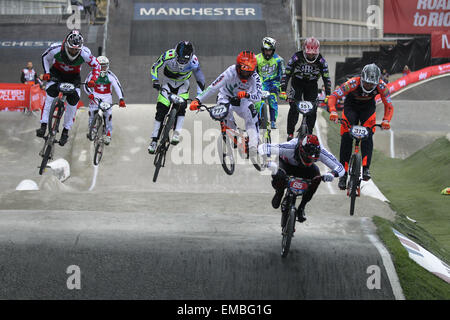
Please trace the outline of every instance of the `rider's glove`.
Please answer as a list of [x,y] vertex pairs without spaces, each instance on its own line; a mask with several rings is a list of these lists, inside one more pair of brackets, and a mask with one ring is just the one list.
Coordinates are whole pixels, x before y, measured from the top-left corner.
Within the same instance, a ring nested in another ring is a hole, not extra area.
[[198,110],[200,103],[198,99],[197,98],[195,99],[191,102],[190,107],[189,107],[191,111],[193,111]]
[[95,101],[94,98],[94,94],[89,94],[89,96],[88,96],[90,100]]
[[236,95],[235,97],[231,97],[230,100],[231,105],[236,106],[240,106],[240,100]]
[[47,73],[43,75],[43,80],[45,81],[49,81],[51,77],[49,73]]
[[122,99],[120,99],[119,103],[119,107],[124,107],[122,108],[126,107],[125,101]]
[[339,117],[337,112],[333,111],[330,114],[330,118],[329,116],[330,121],[334,121],[335,122],[337,121]]
[[325,173],[322,177],[322,180],[325,182],[332,182],[334,178],[334,176],[332,172],[327,172],[329,173]]
[[383,120],[381,124],[383,130],[389,130],[390,128],[390,124],[388,120]]
[[160,86],[159,80],[153,80],[153,88],[154,88],[159,91],[161,88],[161,84]]
[[237,94],[237,96],[239,99],[248,98],[251,96],[245,91],[239,91]]
[[95,87],[95,81],[94,80],[90,80],[87,85],[89,86],[87,87],[93,88],[91,87]]
[[279,97],[280,99],[285,100],[287,99],[287,95],[285,91],[281,91],[283,92],[280,92]]

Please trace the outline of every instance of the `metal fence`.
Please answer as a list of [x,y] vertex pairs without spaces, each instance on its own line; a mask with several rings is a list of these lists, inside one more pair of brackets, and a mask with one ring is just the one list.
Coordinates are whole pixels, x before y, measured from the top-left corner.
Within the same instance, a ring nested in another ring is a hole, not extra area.
[[63,14],[67,9],[68,5],[70,5],[70,0],[0,0],[0,15],[34,15],[57,14]]
[[303,39],[312,35],[322,41],[321,51],[326,54],[336,54],[346,56],[359,56],[364,51],[378,50],[380,44],[385,42],[390,39],[384,39],[382,26],[383,16],[382,17],[384,0],[290,0],[295,2],[296,12],[296,18],[299,28],[299,38]]

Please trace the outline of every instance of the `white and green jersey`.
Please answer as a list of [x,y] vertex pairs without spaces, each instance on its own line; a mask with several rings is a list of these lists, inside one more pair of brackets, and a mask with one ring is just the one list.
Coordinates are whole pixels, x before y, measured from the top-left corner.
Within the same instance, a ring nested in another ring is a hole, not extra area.
[[199,61],[195,54],[193,55],[190,61],[186,65],[181,65],[177,62],[175,49],[170,49],[161,55],[158,59],[152,66],[151,70],[151,74],[152,80],[158,80],[158,72],[162,67],[164,76],[173,81],[180,82],[188,81],[191,76],[193,72],[194,74],[198,85],[201,90],[203,90],[205,86],[205,78],[202,71],[201,72]]

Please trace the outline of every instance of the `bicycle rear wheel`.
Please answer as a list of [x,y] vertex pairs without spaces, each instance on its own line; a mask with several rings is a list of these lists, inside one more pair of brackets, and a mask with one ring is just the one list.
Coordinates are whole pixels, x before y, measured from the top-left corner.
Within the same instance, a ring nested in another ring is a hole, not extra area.
[[291,243],[295,228],[296,208],[294,204],[291,204],[291,206],[289,210],[287,220],[285,226],[282,231],[282,245],[281,256],[284,258],[288,255]]
[[46,167],[51,154],[52,146],[50,143],[46,148],[44,153],[42,161],[40,166],[39,175],[42,175],[45,170]]
[[350,203],[350,215],[353,216],[354,214],[356,197],[357,195],[357,189],[359,185],[360,180],[361,162],[361,155],[358,153],[352,155],[350,160],[349,167],[350,178],[349,181],[349,195],[351,200]]
[[96,140],[98,135],[101,134],[101,131],[99,130],[103,123],[101,116],[97,113],[94,118],[89,127],[89,134],[91,141],[95,141]]
[[97,131],[95,134],[94,141],[94,155],[93,164],[97,166],[100,162],[102,158],[104,146],[103,137],[104,131],[104,127],[103,122],[100,116],[98,116],[98,119],[96,116],[95,120],[97,123],[96,127]]

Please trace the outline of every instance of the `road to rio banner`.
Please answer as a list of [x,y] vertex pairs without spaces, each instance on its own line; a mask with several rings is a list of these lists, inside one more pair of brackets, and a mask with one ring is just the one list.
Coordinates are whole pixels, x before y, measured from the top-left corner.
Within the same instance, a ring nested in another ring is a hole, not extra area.
[[450,0],[384,0],[384,34],[430,34],[434,31],[444,32],[449,30],[450,26]]

